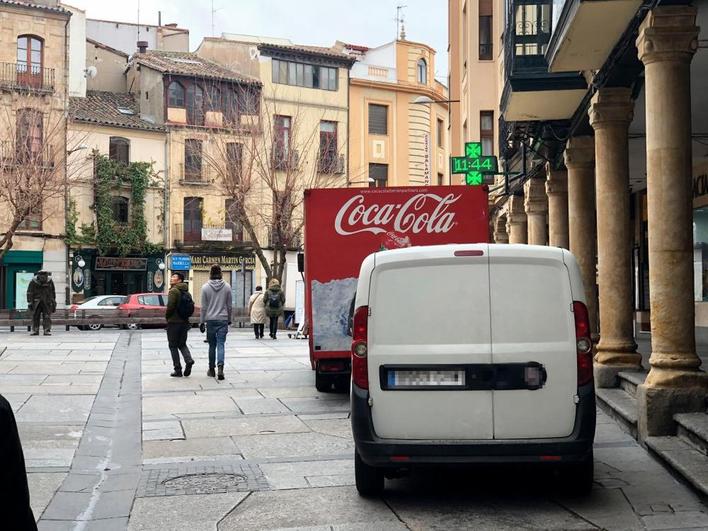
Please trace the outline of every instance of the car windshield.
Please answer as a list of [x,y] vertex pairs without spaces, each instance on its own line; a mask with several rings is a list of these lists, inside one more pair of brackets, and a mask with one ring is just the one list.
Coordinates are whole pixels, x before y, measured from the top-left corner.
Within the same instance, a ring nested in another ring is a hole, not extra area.
[[92,296],[80,302],[79,305],[82,305],[95,300],[99,298],[99,296]]

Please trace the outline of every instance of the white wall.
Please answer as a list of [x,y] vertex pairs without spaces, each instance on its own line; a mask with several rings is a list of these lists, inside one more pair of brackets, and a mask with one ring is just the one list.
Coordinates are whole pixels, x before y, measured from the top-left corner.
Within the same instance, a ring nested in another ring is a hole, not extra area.
[[72,12],[69,25],[69,95],[75,97],[84,97],[86,94],[86,88],[87,82],[84,73],[86,66],[86,19],[85,12],[77,8],[67,5],[62,6]]
[[[120,50],[129,55],[137,51],[137,40],[148,41],[148,49],[157,49],[157,35],[155,26],[139,26],[132,24],[88,19],[86,22],[86,36],[111,47]],[[138,27],[140,35],[138,39]]]

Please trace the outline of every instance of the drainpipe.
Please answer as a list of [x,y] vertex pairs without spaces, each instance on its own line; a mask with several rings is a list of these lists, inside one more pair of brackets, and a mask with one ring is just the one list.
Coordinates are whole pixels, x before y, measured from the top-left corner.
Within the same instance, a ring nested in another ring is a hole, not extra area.
[[69,81],[69,26],[71,13],[65,22],[64,53],[64,134],[65,134],[63,146],[64,170],[64,187],[65,225],[64,229],[65,241],[65,304],[67,308],[70,304],[71,289],[70,260],[70,253],[69,244],[66,240],[66,228],[68,224],[69,206],[69,201],[70,195],[68,177],[68,156],[67,147],[68,137]]
[[163,230],[164,234],[164,242],[165,252],[167,253],[170,247],[169,242],[170,231],[169,228],[170,224],[169,201],[170,180],[169,165],[169,134],[167,131],[166,134],[164,148],[164,196],[163,200],[164,224]]

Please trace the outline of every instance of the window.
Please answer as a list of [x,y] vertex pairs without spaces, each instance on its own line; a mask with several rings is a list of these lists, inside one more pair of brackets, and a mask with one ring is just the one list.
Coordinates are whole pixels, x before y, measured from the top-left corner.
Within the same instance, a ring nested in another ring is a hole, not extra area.
[[427,84],[427,64],[424,58],[420,58],[417,63],[417,77],[418,83],[423,84]]
[[118,223],[127,224],[129,220],[129,199],[121,196],[114,196],[112,199],[112,206],[113,220]]
[[130,160],[129,156],[130,148],[130,142],[128,139],[120,137],[110,137],[109,142],[109,159],[127,165]]
[[[108,297],[98,302],[97,306],[117,306],[124,302],[127,297],[121,297]],[[88,301],[87,298],[84,302]]]
[[368,126],[369,134],[374,134],[387,135],[387,117],[388,105],[369,104],[369,124]]
[[468,21],[466,4],[462,12],[462,30],[463,42],[462,46],[463,68],[463,76],[466,71],[467,67],[469,52],[469,38]]
[[437,119],[437,147],[442,148],[444,148],[444,123],[442,119]]
[[[31,205],[28,212],[22,221],[18,226],[19,230],[42,230],[42,220],[43,214],[41,202],[35,205]],[[35,200],[41,201],[41,197],[34,197]],[[30,197],[28,202],[31,202],[32,197]]]
[[533,0],[534,4],[530,2],[516,6],[514,24],[515,56],[541,55],[545,54],[551,34],[551,9],[550,0]]
[[388,164],[381,164],[369,163],[369,188],[382,187],[386,187],[387,183],[388,175]]
[[243,229],[238,212],[236,200],[232,199],[226,199],[225,206],[225,228],[232,230],[232,242],[239,242],[243,241]]
[[16,138],[16,156],[19,162],[37,162],[42,155],[43,143],[43,113],[34,109],[20,109],[17,111]]
[[493,4],[491,0],[480,0],[479,9],[479,60],[492,60],[493,56],[492,25]]
[[208,95],[208,99],[206,103],[206,107],[208,111],[217,112],[222,111],[222,98],[221,91],[218,87],[214,86],[209,89]]
[[337,89],[337,78],[338,68],[321,66],[273,59],[272,62],[272,78],[274,83],[336,91]]
[[203,200],[201,197],[185,197],[184,200],[183,220],[184,226],[184,230],[183,237],[185,242],[201,241],[202,218]]
[[193,139],[187,139],[185,142],[185,156],[183,180],[188,181],[200,181],[202,178],[202,141]]
[[226,163],[228,174],[228,178],[232,179],[235,182],[239,181],[241,177],[243,150],[243,145],[239,143],[231,142],[226,144]]
[[338,170],[337,122],[329,121],[320,121],[320,137],[319,160],[319,171],[322,173],[336,173]]
[[234,89],[228,89],[223,91],[222,96],[222,105],[225,123],[229,125],[237,125],[239,122],[239,110],[238,106],[239,100]]
[[43,60],[43,40],[37,36],[29,35],[23,35],[18,37],[17,42],[17,60],[16,69],[19,81],[23,84],[27,84],[34,87],[41,87],[43,78],[42,72]]
[[444,176],[442,173],[438,173],[437,176],[437,184],[438,186],[442,186],[444,183]]
[[494,117],[493,111],[480,111],[480,138],[482,145],[482,155],[494,155],[494,123],[493,125]]
[[169,84],[168,93],[168,107],[185,107],[185,96],[184,87],[178,82],[174,81]]
[[145,306],[162,306],[162,300],[160,296],[156,294],[157,295],[142,295],[138,297],[138,303]]
[[291,136],[291,118],[288,116],[276,115],[274,119],[274,134],[273,161],[276,169],[286,169],[290,154]]
[[187,87],[186,96],[187,123],[191,125],[204,125],[204,111],[203,90],[199,85],[191,84]]

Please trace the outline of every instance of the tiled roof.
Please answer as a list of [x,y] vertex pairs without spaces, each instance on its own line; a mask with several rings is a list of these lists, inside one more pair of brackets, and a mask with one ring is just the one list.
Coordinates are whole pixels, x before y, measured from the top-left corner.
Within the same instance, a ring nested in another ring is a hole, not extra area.
[[258,80],[244,74],[239,73],[193,53],[149,50],[144,53],[136,53],[131,57],[131,61],[146,66],[163,73],[167,73],[204,78],[219,79],[241,83],[260,84]]
[[87,91],[86,97],[71,97],[70,102],[70,115],[74,121],[92,123],[117,127],[157,131],[163,131],[164,127],[140,118],[138,106],[132,94],[126,93],[115,93],[99,91]]
[[121,56],[128,58],[128,54],[120,50],[114,48],[108,45],[87,37],[86,40],[90,44],[108,51]]
[[42,10],[70,16],[72,12],[58,5],[56,6],[52,6],[20,1],[18,0],[0,0],[0,6],[5,5],[17,7],[29,8]]
[[265,43],[258,46],[259,50],[270,50],[286,52],[301,53],[319,56],[326,58],[333,59],[341,62],[352,63],[356,61],[348,54],[334,49],[330,47],[299,45],[294,44],[290,45],[274,44]]

